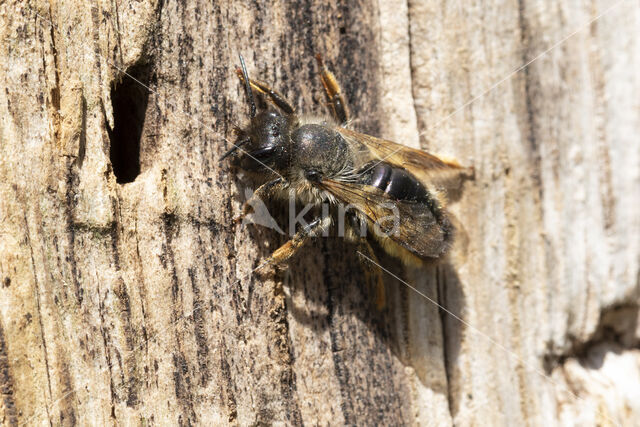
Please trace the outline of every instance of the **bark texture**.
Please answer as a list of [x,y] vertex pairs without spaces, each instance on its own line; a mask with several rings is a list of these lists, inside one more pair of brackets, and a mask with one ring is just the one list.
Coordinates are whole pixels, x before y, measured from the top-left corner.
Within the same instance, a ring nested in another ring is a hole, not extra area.
[[[0,5],[0,425],[117,425],[302,424],[531,425],[636,425],[640,416],[640,10],[638,1],[460,1],[240,2],[123,0],[89,2],[8,0]],[[234,69],[238,52],[244,54],[251,75],[272,83],[303,112],[325,113],[313,54],[322,52],[343,85],[358,130],[451,156],[476,169],[476,177],[450,196],[451,208],[464,228],[449,260],[439,265],[408,271],[383,254],[389,308],[377,313],[355,248],[335,239],[318,239],[291,261],[289,272],[258,275],[251,271],[285,239],[271,230],[230,225],[244,197],[246,182],[220,161],[234,124],[245,121],[247,109]]]

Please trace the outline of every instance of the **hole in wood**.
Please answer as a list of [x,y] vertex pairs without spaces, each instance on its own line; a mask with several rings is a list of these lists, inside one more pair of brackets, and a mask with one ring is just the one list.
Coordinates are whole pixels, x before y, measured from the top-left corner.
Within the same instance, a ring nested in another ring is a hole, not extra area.
[[149,84],[151,73],[151,64],[137,64],[128,68],[125,75],[120,79],[112,84],[111,93],[114,121],[113,129],[107,128],[110,141],[110,158],[115,176],[118,183],[126,183],[133,182],[140,173],[140,154],[141,138],[144,126],[149,94]]

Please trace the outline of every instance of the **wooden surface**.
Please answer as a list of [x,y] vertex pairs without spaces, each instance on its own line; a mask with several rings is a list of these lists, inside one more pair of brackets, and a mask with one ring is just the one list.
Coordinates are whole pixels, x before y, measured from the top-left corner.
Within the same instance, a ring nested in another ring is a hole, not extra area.
[[[376,2],[362,0],[340,4],[333,1],[284,3],[139,1],[91,2],[0,1],[0,425],[207,425],[214,424],[635,425],[640,415],[640,79],[640,8],[636,0],[606,1]],[[451,195],[451,208],[464,228],[449,260],[439,265],[409,271],[383,254],[389,308],[377,313],[354,247],[335,239],[318,239],[291,261],[289,272],[258,275],[251,270],[285,239],[272,230],[231,226],[249,183],[217,160],[229,145],[233,125],[245,122],[247,110],[234,70],[239,52],[245,56],[250,74],[275,85],[304,113],[325,113],[313,53],[322,52],[344,87],[358,130],[450,156],[476,169],[476,178]]]

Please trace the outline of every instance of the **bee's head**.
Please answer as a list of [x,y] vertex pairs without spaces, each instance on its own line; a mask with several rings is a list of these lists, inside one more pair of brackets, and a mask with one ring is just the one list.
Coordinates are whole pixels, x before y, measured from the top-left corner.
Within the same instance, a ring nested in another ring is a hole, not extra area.
[[262,111],[256,114],[256,105],[243,58],[240,55],[241,69],[241,76],[245,86],[245,90],[250,109],[251,120],[248,126],[243,129],[235,128],[238,137],[237,141],[229,151],[222,156],[221,161],[238,150],[242,152],[238,157],[240,167],[246,170],[255,171],[265,167],[272,169],[279,170],[286,166],[290,136],[290,131],[293,115],[284,115],[274,111]]
[[262,111],[252,118],[248,128],[237,131],[239,138],[236,146],[242,145],[242,152],[239,156],[239,165],[246,170],[258,170],[265,167],[281,171],[287,165],[290,142],[290,117],[274,111]]

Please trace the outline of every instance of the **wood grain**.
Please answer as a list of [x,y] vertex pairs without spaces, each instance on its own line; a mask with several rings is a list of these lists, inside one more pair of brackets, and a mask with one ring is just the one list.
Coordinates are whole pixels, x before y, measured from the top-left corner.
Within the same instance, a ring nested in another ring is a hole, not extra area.
[[[439,2],[426,0],[379,2],[221,2],[129,1],[80,3],[65,1],[0,2],[0,423],[4,425],[254,424],[477,425],[633,425],[640,414],[640,162],[639,65],[640,7],[632,0],[560,3],[548,1]],[[251,272],[286,238],[272,230],[231,224],[251,182],[218,160],[232,140],[232,126],[246,122],[247,107],[234,70],[239,52],[245,56],[250,75],[272,83],[303,113],[324,114],[326,109],[313,55],[321,52],[341,82],[360,131],[456,158],[476,171],[475,179],[449,195],[451,207],[463,229],[448,261],[411,271],[383,253],[388,310],[377,312],[356,249],[338,239],[317,239],[292,260],[288,271]]]

